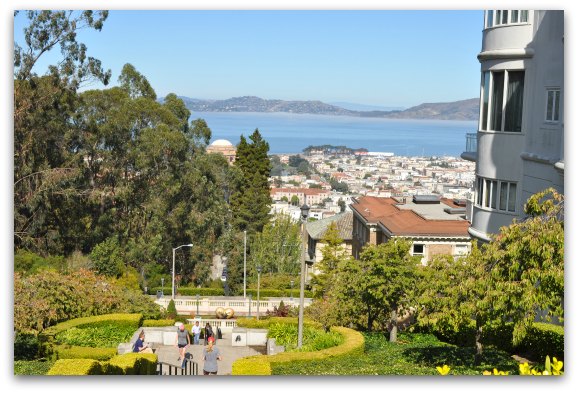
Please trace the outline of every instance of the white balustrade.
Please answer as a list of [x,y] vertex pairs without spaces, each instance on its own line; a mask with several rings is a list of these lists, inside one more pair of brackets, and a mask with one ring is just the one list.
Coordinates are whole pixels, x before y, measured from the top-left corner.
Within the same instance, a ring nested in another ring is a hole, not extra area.
[[[259,312],[262,316],[268,311],[273,311],[274,307],[279,307],[281,300],[287,306],[298,307],[299,303],[299,298],[277,298],[266,300],[261,300],[258,302],[254,300],[234,298],[220,297],[198,297],[178,297],[174,299],[176,309],[179,315],[196,315],[197,313],[201,315],[214,315],[217,308],[232,308],[235,316],[248,316],[250,311],[251,316],[255,316],[257,311],[257,303],[259,303]],[[166,309],[170,301],[170,297],[162,297],[155,300],[155,303]],[[304,304],[305,308],[311,304],[312,299],[306,298]]]

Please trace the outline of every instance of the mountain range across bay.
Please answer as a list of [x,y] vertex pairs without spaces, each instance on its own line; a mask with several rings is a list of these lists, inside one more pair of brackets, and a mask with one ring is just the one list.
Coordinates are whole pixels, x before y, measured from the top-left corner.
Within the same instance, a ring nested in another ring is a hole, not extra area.
[[186,107],[193,112],[254,112],[269,113],[278,112],[302,114],[314,114],[378,118],[401,119],[453,120],[477,120],[479,115],[479,99],[475,98],[451,102],[439,103],[425,103],[405,109],[399,108],[384,108],[359,104],[345,103],[336,103],[330,104],[319,101],[289,101],[273,99],[264,99],[252,96],[235,97],[223,100],[208,100],[179,96],[184,102]]

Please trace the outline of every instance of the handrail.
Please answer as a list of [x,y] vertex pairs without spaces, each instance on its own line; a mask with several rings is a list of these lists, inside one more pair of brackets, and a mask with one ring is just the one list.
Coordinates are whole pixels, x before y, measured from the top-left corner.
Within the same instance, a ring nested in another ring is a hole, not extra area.
[[[157,375],[194,375],[198,375],[198,363],[190,360],[185,360],[185,366],[183,367],[169,363],[163,362],[157,362]],[[163,367],[169,373],[163,374]]]

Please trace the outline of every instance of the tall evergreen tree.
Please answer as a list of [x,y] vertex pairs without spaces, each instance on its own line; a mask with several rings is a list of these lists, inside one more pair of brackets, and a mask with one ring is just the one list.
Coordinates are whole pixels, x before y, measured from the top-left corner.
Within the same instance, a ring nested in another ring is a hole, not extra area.
[[234,224],[237,230],[241,231],[246,230],[250,234],[261,232],[264,226],[270,219],[269,212],[272,201],[270,195],[270,191],[268,181],[271,169],[271,164],[267,154],[269,149],[269,145],[262,137],[257,128],[249,138],[251,142],[249,144],[243,135],[237,148],[235,165],[242,171],[242,179],[241,184],[237,192],[232,195],[231,203],[233,211]]

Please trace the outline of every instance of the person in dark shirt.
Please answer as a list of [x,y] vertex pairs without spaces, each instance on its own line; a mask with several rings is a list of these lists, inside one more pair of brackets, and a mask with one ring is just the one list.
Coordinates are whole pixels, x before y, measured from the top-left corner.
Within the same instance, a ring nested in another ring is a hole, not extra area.
[[133,352],[138,353],[153,353],[152,349],[144,342],[145,336],[144,331],[141,331],[138,338],[135,343],[133,347]]

